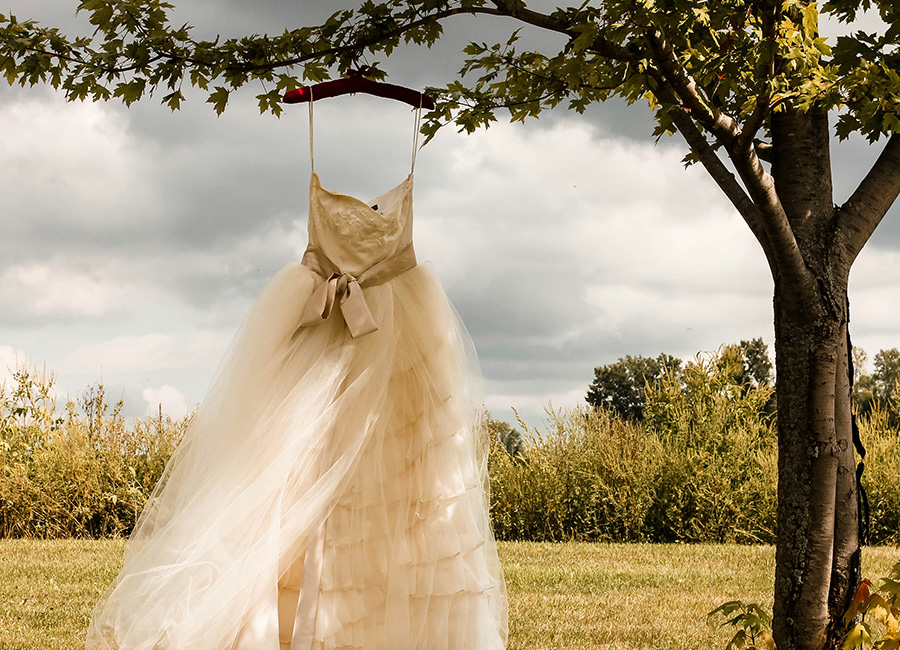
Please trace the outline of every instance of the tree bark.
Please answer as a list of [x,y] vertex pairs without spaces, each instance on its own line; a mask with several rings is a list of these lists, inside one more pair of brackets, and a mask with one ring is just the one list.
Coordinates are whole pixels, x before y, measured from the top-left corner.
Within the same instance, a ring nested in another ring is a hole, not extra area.
[[855,451],[853,438],[851,404],[850,347],[846,322],[840,337],[841,347],[838,354],[835,392],[836,418],[835,424],[838,459],[836,486],[836,506],[834,540],[834,553],[829,604],[830,622],[829,638],[832,642],[828,650],[842,648],[840,641],[844,631],[843,616],[849,606],[853,594],[861,578],[860,538]]
[[812,320],[792,294],[776,285],[775,306],[779,456],[778,531],[776,562],[774,633],[779,649],[816,650],[839,647],[843,632],[842,618],[848,594],[852,591],[851,578],[859,574],[852,565],[858,562],[858,549],[853,448],[845,421],[849,421],[849,387],[846,358],[846,320],[843,314],[828,314],[821,308]]
[[829,650],[840,647],[844,631],[842,616],[858,580],[859,554],[856,491],[851,425],[849,371],[847,341],[847,291],[850,263],[843,248],[835,245],[836,210],[832,204],[827,115],[815,109],[804,114],[788,110],[772,116],[774,158],[772,172],[778,194],[805,264],[788,268],[770,259],[774,267],[775,348],[776,352],[779,457],[778,520],[773,631],[779,650]]

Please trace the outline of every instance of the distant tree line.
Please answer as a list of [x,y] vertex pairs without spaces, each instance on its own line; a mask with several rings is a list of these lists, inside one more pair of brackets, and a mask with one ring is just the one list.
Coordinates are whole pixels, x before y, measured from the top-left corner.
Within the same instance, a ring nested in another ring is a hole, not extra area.
[[[626,355],[614,363],[596,367],[593,380],[588,389],[585,401],[592,407],[603,407],[624,418],[639,422],[644,419],[645,393],[648,387],[656,386],[666,374],[677,374],[682,371],[682,360],[662,352],[657,358]],[[736,344],[725,345],[720,348],[716,363],[726,371],[735,385],[750,388],[773,385],[773,368],[767,345],[760,337],[749,340],[742,340]],[[774,412],[774,392],[767,406],[768,412]]]
[[[683,361],[664,352],[655,357],[625,355],[615,362],[597,367],[585,398],[588,406],[607,408],[621,417],[638,422],[644,420],[645,392],[648,386],[657,386],[666,373],[677,374],[682,371]],[[867,416],[874,410],[884,411],[892,426],[900,426],[900,416],[896,415],[900,378],[900,352],[899,348],[882,349],[873,357],[873,369],[871,373],[866,372],[868,356],[862,348],[853,347],[854,382],[852,392],[853,411],[859,416]],[[774,384],[773,367],[768,348],[761,337],[721,346],[717,363],[731,366],[735,382],[750,387]],[[776,406],[774,392],[766,409],[773,414]]]
[[867,356],[864,350],[854,346],[853,351],[854,381],[852,396],[858,415],[867,415],[876,410],[886,412],[893,426],[900,425],[900,419],[897,415],[898,383],[900,379],[900,350],[894,348],[879,351],[873,358],[874,371],[870,374],[865,372]]

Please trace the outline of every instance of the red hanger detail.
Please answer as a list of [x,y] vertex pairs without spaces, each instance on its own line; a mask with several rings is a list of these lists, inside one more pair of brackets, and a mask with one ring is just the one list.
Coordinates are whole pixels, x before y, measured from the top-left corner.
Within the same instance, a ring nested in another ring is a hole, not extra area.
[[310,86],[304,86],[287,92],[281,100],[285,103],[292,104],[308,102],[312,96],[313,101],[346,94],[365,93],[396,100],[406,103],[416,108],[421,107],[431,110],[435,107],[433,98],[428,95],[406,87],[366,79],[362,76],[366,71],[362,70],[351,72],[351,76],[344,78],[320,83]]

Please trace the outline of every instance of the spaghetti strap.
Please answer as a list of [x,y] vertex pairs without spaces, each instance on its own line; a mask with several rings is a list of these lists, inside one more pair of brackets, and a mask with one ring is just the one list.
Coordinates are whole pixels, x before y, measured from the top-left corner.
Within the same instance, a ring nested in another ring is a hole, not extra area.
[[420,104],[416,111],[416,117],[414,123],[413,145],[412,150],[411,170],[410,174],[413,175],[415,167],[419,136],[421,125],[422,108],[421,97],[420,100]]
[[[414,175],[417,154],[419,146],[419,138],[421,126],[423,106],[420,98],[420,105],[415,109],[414,130],[413,136],[410,174]],[[314,100],[312,88],[308,88],[309,96],[308,106],[309,114],[309,144],[311,172],[315,173],[314,160],[314,123],[313,106]]]
[[310,154],[311,172],[314,172],[314,163],[313,130],[313,101],[312,88],[309,88],[309,132]]

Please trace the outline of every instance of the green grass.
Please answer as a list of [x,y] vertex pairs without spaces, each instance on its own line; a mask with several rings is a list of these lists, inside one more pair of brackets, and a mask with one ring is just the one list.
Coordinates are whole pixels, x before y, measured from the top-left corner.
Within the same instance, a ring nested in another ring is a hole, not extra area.
[[94,603],[106,585],[113,580],[121,565],[124,540],[50,540],[0,539],[0,650],[74,650],[81,648]]
[[516,543],[503,545],[503,556],[510,600],[510,649],[547,648],[698,650],[724,647],[725,634],[706,622],[705,614],[722,602],[736,599],[771,604],[771,587],[775,558],[772,547],[724,545],[593,544],[585,543],[553,544]]
[[[510,600],[510,650],[588,649],[593,650],[708,650],[723,648],[729,633],[706,622],[706,613],[725,600],[755,601],[770,606],[774,556],[772,547],[724,545],[669,545],[564,543],[500,543]],[[124,545],[123,540],[0,540],[0,650],[78,650],[81,646],[94,601],[119,570]],[[885,575],[900,556],[900,549],[883,547],[864,550],[864,575],[875,578]]]

